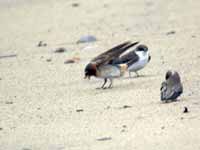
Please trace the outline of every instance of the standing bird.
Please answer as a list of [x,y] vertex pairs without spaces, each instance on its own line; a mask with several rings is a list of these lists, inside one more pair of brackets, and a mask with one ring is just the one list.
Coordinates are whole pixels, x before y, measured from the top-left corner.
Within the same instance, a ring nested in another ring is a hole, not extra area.
[[124,55],[123,55],[114,61],[114,63],[119,64],[123,63],[127,63],[129,67],[128,68],[129,73],[129,77],[131,77],[131,72],[135,72],[138,78],[139,76],[140,75],[136,72],[138,71],[145,67],[147,63],[151,60],[151,57],[148,51],[148,47],[145,45],[138,45],[135,49],[131,51]]
[[114,47],[99,55],[93,59],[91,61],[85,68],[85,78],[91,79],[89,78],[92,76],[105,79],[104,80],[104,82],[101,88],[105,89],[105,84],[106,84],[108,79],[110,80],[110,84],[109,84],[108,88],[112,88],[112,84],[113,78],[117,78],[122,76],[125,72],[129,66],[125,63],[118,64],[112,63],[116,60],[114,59],[118,59],[121,54],[131,47],[132,47],[139,43],[139,42],[132,43],[128,41]]
[[181,95],[183,92],[183,88],[179,74],[175,71],[167,71],[165,78],[166,81],[162,82],[160,92],[161,90],[161,101],[168,102],[168,100],[175,101],[177,97]]

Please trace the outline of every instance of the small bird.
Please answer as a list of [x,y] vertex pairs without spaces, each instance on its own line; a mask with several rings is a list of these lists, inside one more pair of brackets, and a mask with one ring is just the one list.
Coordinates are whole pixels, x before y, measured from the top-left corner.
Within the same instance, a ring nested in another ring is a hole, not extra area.
[[128,64],[124,63],[122,63],[118,64],[114,63],[116,58],[117,60],[121,54],[131,47],[132,47],[139,43],[140,42],[135,42],[133,43],[129,41],[128,41],[114,47],[99,55],[93,59],[92,59],[90,63],[86,65],[85,70],[85,78],[91,79],[89,78],[92,76],[93,76],[104,79],[104,82],[102,86],[101,87],[102,89],[106,89],[105,84],[106,86],[107,80],[110,80],[110,84],[109,84],[108,88],[112,88],[113,78],[117,78],[123,76],[128,67]]
[[143,44],[139,45],[135,48],[135,49],[131,51],[126,54],[123,55],[114,61],[115,64],[127,63],[129,67],[128,68],[129,73],[129,77],[131,77],[131,72],[135,72],[138,78],[139,76],[139,75],[137,71],[138,71],[145,67],[147,63],[151,60],[151,57],[148,51],[148,47],[145,45],[141,45]]
[[183,92],[183,88],[180,77],[178,73],[179,72],[173,71],[169,71],[171,70],[167,71],[165,78],[165,80],[166,81],[162,82],[160,90],[161,92],[161,101],[168,102],[169,100],[173,101],[177,100],[175,99],[180,96]]

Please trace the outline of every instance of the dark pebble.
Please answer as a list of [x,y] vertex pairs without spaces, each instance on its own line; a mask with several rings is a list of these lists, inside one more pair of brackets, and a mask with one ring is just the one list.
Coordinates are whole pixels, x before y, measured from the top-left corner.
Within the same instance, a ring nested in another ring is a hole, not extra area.
[[2,131],[4,129],[0,127],[0,131]]
[[74,3],[73,2],[72,7],[77,7],[81,4],[77,3]]
[[48,45],[42,41],[39,41],[38,45],[36,46],[41,47],[46,47]]
[[85,35],[87,36],[83,36],[76,42],[77,44],[82,43],[86,43],[93,42],[97,41],[96,37],[92,35]]
[[125,105],[121,108],[127,109],[125,108],[131,108],[133,106]]
[[45,60],[48,62],[51,62],[53,60],[50,58]]
[[66,64],[75,63],[75,60],[71,59],[67,60],[63,63]]
[[163,125],[161,128],[162,130],[166,128],[164,127]]
[[184,109],[183,113],[188,113],[189,112],[187,107],[184,107]]
[[110,137],[105,137],[97,139],[97,141],[105,141],[113,139]]
[[13,104],[13,102],[11,101],[6,101],[5,104]]
[[58,53],[62,53],[68,50],[65,49],[67,48],[60,47],[62,48],[58,48],[53,52]]
[[176,33],[175,31],[170,31],[165,34],[167,35],[172,35]]
[[85,110],[81,109],[77,109],[76,112],[83,112]]

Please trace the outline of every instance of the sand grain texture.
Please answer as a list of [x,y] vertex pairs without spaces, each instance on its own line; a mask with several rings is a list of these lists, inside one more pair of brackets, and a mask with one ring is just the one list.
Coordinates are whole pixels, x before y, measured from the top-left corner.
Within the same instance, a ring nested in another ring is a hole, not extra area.
[[[200,2],[189,0],[185,1],[179,0],[168,1],[164,0],[124,0],[103,0],[99,2],[95,0],[79,0],[75,1],[69,0],[47,0],[39,1],[39,0],[0,1],[0,56],[15,54],[17,57],[0,59],[0,150],[89,150],[167,150],[171,149],[184,150],[200,150],[200,144],[200,96],[199,92],[200,84],[200,44],[199,40],[200,34],[200,10],[199,12]],[[128,79],[127,77],[114,81],[114,88],[110,90],[96,90],[95,88],[102,84],[101,80],[93,79],[89,81],[84,79],[84,67],[93,57],[111,47],[126,40],[139,41],[149,46],[152,59],[146,68],[140,72],[144,77]],[[164,78],[165,72],[169,69],[177,70],[181,75],[184,87],[184,92],[179,101],[174,103],[162,104],[160,100],[160,85]],[[99,41],[89,44],[75,44],[82,35],[94,35]],[[71,64],[63,64],[64,61],[74,57],[80,58],[79,62]],[[60,47],[64,47],[70,50],[60,54],[56,54],[52,51]],[[36,47],[40,40],[48,44],[44,47]],[[190,113],[182,113],[185,106],[189,109]],[[74,2],[79,3],[78,7],[71,7]],[[109,137],[109,140],[96,140]],[[123,106],[131,106],[125,110]]]

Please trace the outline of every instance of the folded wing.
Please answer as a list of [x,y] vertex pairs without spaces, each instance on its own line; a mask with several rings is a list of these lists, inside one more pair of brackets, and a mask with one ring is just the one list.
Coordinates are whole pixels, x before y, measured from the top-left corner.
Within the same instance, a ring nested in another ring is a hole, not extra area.
[[99,55],[93,59],[92,60],[91,62],[95,63],[97,66],[105,64],[109,64],[111,62],[115,59],[117,58],[124,52],[131,47],[132,47],[139,43],[140,42],[136,42],[132,43],[128,41],[129,42],[125,42],[112,48],[105,52]]

